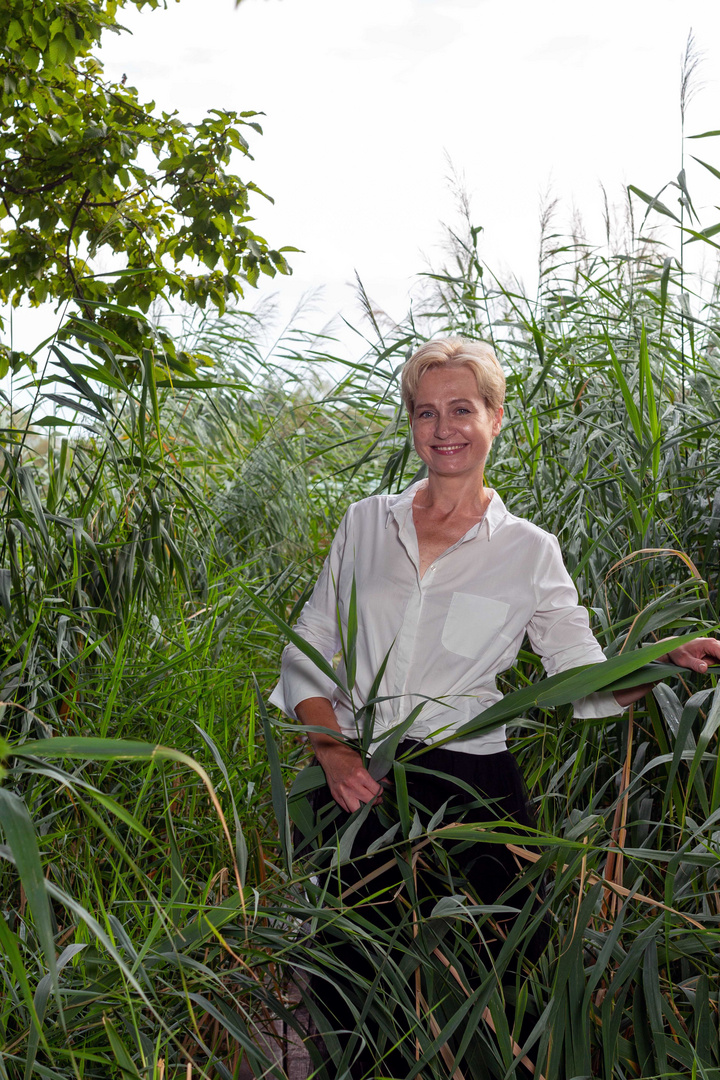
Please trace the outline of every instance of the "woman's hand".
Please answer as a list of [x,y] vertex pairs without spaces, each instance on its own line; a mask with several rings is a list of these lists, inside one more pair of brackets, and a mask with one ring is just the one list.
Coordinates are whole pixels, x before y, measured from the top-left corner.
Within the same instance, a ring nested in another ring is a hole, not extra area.
[[[333,798],[344,811],[352,813],[368,802],[379,803],[382,797],[383,785],[389,781],[385,778],[379,783],[373,779],[363,765],[360,755],[345,743],[330,700],[317,697],[303,700],[295,706],[295,712],[302,724],[309,727],[321,727],[327,729],[328,735],[317,731],[308,733],[315,755],[325,774],[328,786]],[[342,737],[335,739],[331,733]]]
[[701,674],[706,672],[709,666],[720,663],[720,641],[713,638],[698,638],[669,652],[666,657],[661,658],[679,666],[688,668]]
[[382,799],[383,786],[372,778],[362,764],[361,756],[350,747],[334,741],[334,745],[315,746],[316,756],[324,771],[329,789],[333,798],[345,811],[352,813],[359,809],[361,805],[371,802],[378,804]]
[[[720,663],[720,641],[714,638],[697,638],[687,644],[679,647],[658,658],[659,662],[669,662],[681,667],[685,667],[703,675],[711,664]],[[626,706],[639,700],[651,690],[655,683],[651,683],[640,686],[613,692],[616,700],[621,706]],[[662,639],[671,643],[675,638]]]

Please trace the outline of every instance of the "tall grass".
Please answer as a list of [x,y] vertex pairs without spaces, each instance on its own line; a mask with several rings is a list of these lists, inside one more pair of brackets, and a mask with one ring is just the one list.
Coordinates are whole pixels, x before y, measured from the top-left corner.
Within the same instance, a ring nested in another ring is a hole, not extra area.
[[[257,915],[259,888],[276,875],[279,849],[254,680],[270,685],[282,643],[241,586],[249,583],[289,615],[318,568],[318,559],[364,469],[354,470],[356,445],[366,446],[378,428],[376,404],[360,385],[349,414],[346,387],[324,390],[316,402],[283,360],[269,365],[239,315],[222,328],[201,327],[196,343],[215,355],[215,367],[196,374],[167,367],[161,354],[132,360],[122,343],[105,350],[104,364],[67,343],[54,347],[54,364],[39,387],[39,408],[27,421],[50,435],[46,454],[14,426],[6,429],[3,449],[2,686],[0,692],[6,763],[2,815],[6,842],[2,925],[5,986],[1,1075],[149,1075],[182,1075],[188,1062],[201,1075],[236,1074],[240,1061],[265,1062],[267,1051],[232,1017],[229,1029],[212,1017],[214,1005],[196,995],[224,993],[231,953],[202,919],[186,953],[178,946],[185,926],[243,886],[241,913]],[[248,1030],[268,1017],[267,952],[257,951],[261,971],[226,1000],[248,1013]],[[72,409],[85,431],[62,435]],[[299,750],[294,736],[283,741],[289,767]],[[152,749],[165,743],[187,753]]]
[[[544,682],[529,650],[503,678],[504,710],[539,816],[535,833],[502,821],[490,829],[446,817],[429,825],[404,793],[403,776],[422,767],[422,756],[395,762],[398,823],[385,848],[403,889],[377,898],[399,910],[385,930],[369,923],[359,897],[323,888],[313,869],[348,856],[355,820],[336,849],[312,835],[306,797],[320,779],[293,727],[266,713],[263,701],[277,674],[280,649],[348,501],[380,489],[400,490],[418,471],[399,404],[397,373],[409,349],[427,333],[461,332],[494,340],[509,377],[506,422],[489,477],[513,511],[555,532],[609,658],[603,678],[645,663],[657,638],[716,626],[720,508],[718,297],[713,286],[689,293],[689,272],[637,236],[617,255],[560,241],[545,244],[540,292],[532,299],[492,278],[477,254],[477,228],[455,240],[455,266],[435,273],[425,315],[388,333],[357,363],[341,365],[328,342],[290,333],[268,355],[250,318],[239,314],[194,328],[192,346],[215,362],[197,372],[107,341],[103,362],[68,343],[57,345],[34,417],[50,434],[45,455],[9,423],[3,433],[3,541],[0,571],[3,748],[0,955],[2,977],[0,1077],[288,1077],[287,1041],[303,1040],[317,1074],[341,1078],[369,1039],[378,1074],[393,1047],[405,1060],[403,1076],[484,1078],[523,1075],[526,1049],[545,1077],[720,1076],[718,938],[719,699],[713,684],[681,673],[618,722],[577,722],[567,708],[599,672]],[[497,908],[484,905],[463,880],[462,856],[446,847],[480,839],[514,850],[522,877],[499,904],[521,909],[506,942],[498,939]],[[321,1000],[306,989],[310,975],[347,999],[358,1020],[354,1034],[336,1033]],[[448,882],[429,913],[415,876],[441,864]],[[519,957],[545,912],[552,928],[550,946],[538,963]],[[372,963],[349,985],[342,966],[348,940]],[[62,434],[70,409],[85,427]],[[329,1066],[307,1021],[324,1034]]]

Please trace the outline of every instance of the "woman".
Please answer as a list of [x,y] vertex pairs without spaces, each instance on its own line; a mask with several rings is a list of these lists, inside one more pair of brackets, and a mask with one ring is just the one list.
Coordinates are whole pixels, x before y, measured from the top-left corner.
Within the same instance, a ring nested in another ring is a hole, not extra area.
[[[321,575],[295,629],[329,659],[341,649],[355,584],[357,610],[356,673],[352,692],[343,693],[294,645],[284,651],[281,680],[270,701],[308,726],[328,730],[309,735],[330,795],[346,815],[382,799],[390,778],[371,776],[352,742],[362,736],[355,719],[380,671],[372,739],[374,744],[419,706],[419,713],[398,753],[426,744],[420,765],[441,777],[433,782],[423,773],[415,786],[414,796],[430,817],[448,801],[465,804],[472,821],[509,816],[531,825],[518,768],[506,745],[504,727],[450,743],[447,749],[432,749],[432,745],[502,698],[495,677],[513,665],[526,633],[549,674],[605,659],[563,563],[556,537],[508,513],[498,494],[484,486],[484,465],[502,423],[505,379],[492,348],[484,343],[452,338],[425,343],[402,369],[402,390],[417,452],[429,474],[400,495],[374,496],[351,506],[340,525]],[[484,903],[492,903],[513,880],[517,868],[503,845],[477,845],[464,853],[468,877]],[[574,704],[576,717],[612,717],[648,690],[642,687],[613,693],[597,693]],[[720,642],[700,639],[667,654],[672,661],[700,672],[720,659]],[[370,811],[355,842],[361,852],[388,827]],[[349,866],[342,885],[353,880]],[[342,682],[347,674],[343,663],[338,672]]]

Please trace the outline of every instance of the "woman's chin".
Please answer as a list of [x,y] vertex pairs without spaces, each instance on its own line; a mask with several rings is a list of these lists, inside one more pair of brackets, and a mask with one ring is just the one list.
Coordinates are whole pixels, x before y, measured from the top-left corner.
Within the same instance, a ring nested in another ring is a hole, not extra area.
[[469,461],[467,455],[462,452],[454,455],[434,454],[429,460],[424,459],[430,473],[440,476],[452,476],[477,474],[481,482],[485,463],[474,464]]

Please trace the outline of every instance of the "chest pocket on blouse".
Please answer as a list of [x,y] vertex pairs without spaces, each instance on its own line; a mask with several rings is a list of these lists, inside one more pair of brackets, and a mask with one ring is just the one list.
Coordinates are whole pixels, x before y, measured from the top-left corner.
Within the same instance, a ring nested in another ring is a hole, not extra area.
[[449,651],[474,660],[494,642],[506,621],[509,605],[503,602],[476,595],[454,592],[442,632],[442,644]]

